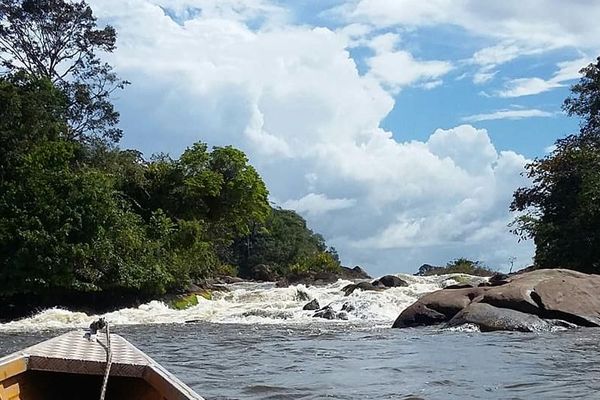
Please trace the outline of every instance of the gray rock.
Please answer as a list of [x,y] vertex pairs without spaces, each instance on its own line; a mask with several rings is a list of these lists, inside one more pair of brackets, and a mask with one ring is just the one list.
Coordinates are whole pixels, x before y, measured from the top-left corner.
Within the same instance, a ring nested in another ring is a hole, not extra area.
[[372,291],[381,290],[381,288],[375,286],[374,287],[372,283],[368,282],[360,282],[356,284],[351,284],[347,285],[341,289],[344,293],[345,296],[348,296],[358,289],[365,291]]
[[318,310],[321,308],[317,299],[313,299],[313,300],[306,304],[303,308],[303,310]]
[[408,286],[408,283],[400,278],[396,276],[392,275],[386,275],[372,282],[372,285],[378,287],[390,288],[393,287],[404,287]]
[[312,317],[318,318],[322,318],[331,320],[336,319],[337,315],[337,314],[333,309],[331,306],[327,306],[314,313]]
[[549,330],[552,325],[535,315],[505,308],[500,308],[484,303],[471,303],[457,314],[448,322],[448,326],[457,326],[469,323],[477,325],[482,332],[495,331],[499,330],[528,332],[545,331]]

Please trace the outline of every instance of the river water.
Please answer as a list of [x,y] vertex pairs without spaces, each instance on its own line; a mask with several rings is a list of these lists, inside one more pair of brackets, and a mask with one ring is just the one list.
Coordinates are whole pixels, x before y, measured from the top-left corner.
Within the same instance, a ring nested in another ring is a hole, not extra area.
[[[381,292],[356,292],[346,298],[338,293],[344,281],[324,288],[296,287],[277,289],[268,284],[249,284],[233,285],[230,292],[205,301],[190,310],[174,311],[159,303],[152,303],[136,309],[122,310],[106,315],[113,324],[112,331],[125,337],[180,378],[207,399],[529,399],[600,399],[600,330],[591,328],[543,333],[481,333],[471,327],[449,330],[439,328],[389,329],[390,324],[400,311],[422,294],[454,282],[450,277],[418,278],[400,276],[411,281],[409,288],[396,288]],[[86,326],[95,317],[61,310],[48,310],[32,318],[0,326],[0,356],[54,336],[67,330]],[[348,321],[330,321],[313,318],[312,312],[300,310],[309,296],[336,309],[349,302],[356,308],[348,314]]]

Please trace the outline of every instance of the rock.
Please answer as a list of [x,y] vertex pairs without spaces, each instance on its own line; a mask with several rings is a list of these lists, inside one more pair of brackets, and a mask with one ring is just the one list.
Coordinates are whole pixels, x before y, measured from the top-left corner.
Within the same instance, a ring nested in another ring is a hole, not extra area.
[[351,312],[355,310],[356,309],[355,306],[348,302],[345,302],[342,307],[342,311]]
[[[450,285],[443,288],[444,290],[449,289],[458,289],[473,288],[474,286],[470,284],[452,284],[454,285]],[[485,286],[490,286],[488,285],[482,285]]]
[[458,326],[468,323],[477,325],[482,332],[495,331],[499,330],[528,332],[545,331],[551,329],[551,324],[547,322],[535,315],[505,308],[500,308],[484,303],[471,303],[457,314],[448,322],[448,326]]
[[336,319],[337,315],[337,314],[333,309],[331,306],[326,306],[313,314],[313,317],[318,318],[322,318],[331,320]]
[[386,275],[372,282],[373,286],[389,288],[394,287],[404,287],[408,286],[408,283],[400,278],[396,276],[392,275]]
[[347,285],[341,289],[344,293],[345,296],[348,296],[358,289],[365,291],[373,291],[380,290],[382,289],[374,286],[369,282],[360,282],[356,284],[351,284]]
[[489,286],[496,286],[503,285],[507,283],[508,283],[509,275],[501,273],[496,273],[490,277],[488,281]]
[[250,272],[252,279],[259,281],[273,282],[276,281],[278,277],[276,273],[272,271],[271,267],[267,265],[263,264],[258,264],[252,268]]
[[227,284],[231,284],[245,282],[245,280],[241,278],[237,277],[229,276],[223,276],[219,278],[223,283]]
[[336,272],[327,271],[315,272],[310,271],[288,274],[277,281],[276,287],[287,287],[291,285],[303,284],[307,286],[324,286],[336,282],[340,279],[349,280],[372,279],[364,270],[357,266],[353,268],[343,267],[338,271]]
[[303,290],[299,288],[299,289],[296,290],[295,299],[297,301],[306,301],[310,300],[310,296],[311,297],[308,293]]
[[431,325],[448,321],[448,319],[446,315],[432,309],[423,303],[418,302],[405,309],[395,321],[392,328],[401,328],[425,325]]
[[354,280],[359,279],[372,279],[361,267],[357,266],[353,267],[355,268],[342,267],[342,271],[341,276],[342,279]]
[[424,296],[402,312],[394,323],[394,327],[401,327],[432,324],[449,321],[457,316],[455,321],[471,319],[480,321],[485,329],[503,329],[512,330],[545,329],[536,318],[544,320],[547,324],[554,325],[559,321],[564,325],[574,324],[580,326],[600,326],[600,276],[586,274],[566,269],[546,269],[529,271],[509,276],[498,276],[487,286],[437,291]]
[[303,310],[318,310],[321,308],[317,299],[314,299],[308,303],[305,306],[304,304]]
[[418,272],[413,275],[418,276],[426,276],[429,272],[435,270],[433,269],[439,268],[439,267],[428,264],[424,264],[419,267]]
[[337,312],[329,305],[325,307],[320,309],[314,313],[312,317],[321,318],[332,320],[336,319],[341,320],[347,320],[348,316],[346,312],[342,311],[341,312]]
[[543,308],[545,317],[559,319],[574,323],[580,326],[600,326],[600,275],[590,275],[569,271],[573,274],[569,276],[559,275],[551,279],[544,280],[537,284],[531,294],[531,298],[541,307]]

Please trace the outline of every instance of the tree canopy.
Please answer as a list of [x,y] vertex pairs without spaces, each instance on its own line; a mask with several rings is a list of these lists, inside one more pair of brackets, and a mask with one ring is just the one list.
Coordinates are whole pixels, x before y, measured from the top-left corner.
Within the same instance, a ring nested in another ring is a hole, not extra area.
[[119,115],[110,101],[110,95],[114,91],[125,86],[128,82],[119,79],[109,64],[102,61],[97,53],[114,51],[116,47],[116,31],[111,25],[97,30],[96,20],[90,7],[83,1],[47,0],[1,0],[0,5],[0,65],[9,73],[21,71],[36,79],[48,79],[65,94],[68,101],[66,118],[68,122],[68,135],[73,138],[82,141],[100,138],[116,143],[122,136],[122,131],[117,127]]
[[513,224],[514,232],[526,239],[531,237],[536,244],[535,266],[550,268],[555,267],[570,268],[587,272],[600,273],[600,56],[596,62],[584,67],[580,72],[582,76],[579,82],[572,87],[570,97],[565,100],[563,108],[567,115],[581,117],[580,132],[558,140],[554,151],[546,157],[535,160],[526,166],[527,176],[533,181],[530,186],[517,189],[510,209],[522,213]]
[[257,264],[270,264],[283,274],[293,269],[317,270],[339,268],[339,260],[320,235],[314,234],[297,213],[272,208],[268,201],[268,191],[262,179],[241,150],[229,146],[212,148],[200,141],[191,145],[177,158],[162,153],[147,158],[136,150],[121,149],[114,144],[121,134],[117,127],[118,115],[110,101],[111,91],[124,85],[97,54],[115,49],[116,33],[112,27],[96,29],[96,20],[89,6],[83,1],[51,0],[1,0],[0,5],[0,58],[3,70],[0,79],[0,252],[0,299],[25,294],[138,293],[151,296],[182,288],[194,281],[222,274],[245,273]]

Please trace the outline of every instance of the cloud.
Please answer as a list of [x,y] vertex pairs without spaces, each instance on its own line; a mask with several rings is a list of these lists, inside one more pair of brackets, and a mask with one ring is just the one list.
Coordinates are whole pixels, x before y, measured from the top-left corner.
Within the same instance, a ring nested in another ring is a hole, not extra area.
[[305,196],[297,200],[288,200],[281,204],[283,208],[296,210],[298,213],[307,214],[311,216],[318,216],[332,211],[345,209],[353,207],[356,203],[356,199],[348,199],[344,198],[340,199],[331,199],[326,196],[327,195],[321,194],[310,193]]
[[527,78],[520,78],[511,80],[506,83],[504,89],[495,93],[500,97],[518,97],[538,94],[560,87],[564,87],[568,81],[574,80],[580,77],[579,71],[583,66],[588,64],[592,60],[587,58],[581,58],[579,59],[563,62],[557,64],[558,69],[550,79],[546,80],[537,77]]
[[478,71],[473,77],[473,83],[478,84],[483,84],[493,79],[494,76],[496,75],[497,71],[491,72],[486,72],[482,70]]
[[[173,2],[154,0],[92,0],[92,5],[102,20],[115,24],[119,33],[119,49],[109,58],[123,77],[134,82],[117,100],[126,134],[124,144],[142,149],[146,154],[163,150],[177,154],[194,141],[201,140],[213,145],[233,144],[245,151],[266,182],[273,199],[304,214],[313,230],[320,232],[339,250],[345,264],[365,264],[373,274],[398,271],[413,271],[423,262],[440,263],[461,255],[477,257],[492,264],[502,263],[508,252],[517,254],[525,264],[531,255],[531,244],[517,244],[504,226],[513,218],[508,209],[513,190],[527,182],[520,174],[526,158],[512,152],[497,152],[486,131],[467,125],[435,131],[427,141],[401,141],[380,126],[395,104],[391,92],[407,85],[435,86],[452,67],[451,62],[415,59],[409,52],[396,49],[399,38],[387,36],[371,42],[378,50],[367,62],[369,69],[362,75],[348,50],[359,40],[366,40],[360,25],[344,32],[282,22],[276,10],[256,27],[250,11],[235,16],[236,9],[206,13],[188,13],[185,21],[175,20],[162,9]],[[182,9],[196,1],[178,2]]]
[[452,64],[446,61],[423,61],[417,60],[409,53],[405,51],[389,51],[377,54],[366,61],[370,69],[368,75],[392,90],[392,92],[397,92],[403,87],[419,83],[423,84],[428,89],[438,86],[442,82],[438,79],[452,70]]
[[380,26],[424,27],[442,24],[458,26],[473,34],[500,40],[504,43],[492,50],[487,50],[478,56],[489,60],[495,58],[495,63],[510,59],[520,52],[519,47],[548,49],[571,46],[597,50],[600,33],[600,26],[597,22],[600,18],[600,3],[583,1],[570,2],[567,9],[563,0],[531,0],[526,3],[516,0],[508,0],[499,2],[472,0],[431,0],[427,1],[415,0],[359,0],[339,9],[339,13],[348,20],[366,22]]
[[515,120],[536,117],[551,117],[555,114],[537,109],[506,109],[504,110],[500,110],[490,113],[479,114],[463,117],[462,120],[466,122],[477,122],[493,120],[500,120],[504,119]]

